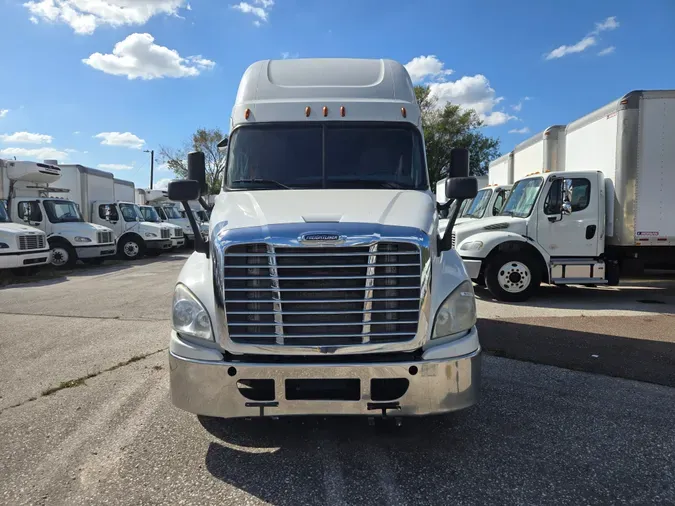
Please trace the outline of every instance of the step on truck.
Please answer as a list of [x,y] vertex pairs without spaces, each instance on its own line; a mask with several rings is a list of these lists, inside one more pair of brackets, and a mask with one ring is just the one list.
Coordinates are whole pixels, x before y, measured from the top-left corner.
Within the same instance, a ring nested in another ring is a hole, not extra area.
[[51,255],[46,236],[42,231],[34,227],[13,223],[10,219],[3,201],[0,201],[0,273],[11,268],[15,273],[29,272],[38,267],[49,264]]
[[[437,205],[428,180],[420,112],[409,75],[401,64],[388,60],[334,59],[259,60],[245,71],[234,103],[223,187],[212,208],[208,241],[196,234],[195,249],[181,271],[174,292],[170,346],[170,387],[173,404],[189,412],[216,417],[240,417],[302,415],[339,415],[406,416],[451,412],[475,404],[479,393],[480,354],[473,287],[456,252],[450,248],[450,233],[439,237]],[[207,193],[203,152],[188,155],[188,180],[170,182],[168,196],[189,209],[189,202]],[[478,192],[475,178],[449,177],[445,196],[460,203]],[[468,150],[453,150],[450,175],[468,176]],[[193,228],[198,224],[188,212]]]
[[471,278],[485,284],[495,298],[505,301],[523,301],[532,296],[542,282],[560,285],[617,285],[626,265],[642,262],[673,266],[675,262],[675,221],[672,217],[675,184],[675,90],[634,91],[568,125],[565,134],[565,170],[530,174],[515,183],[500,216],[474,223],[464,223],[454,229],[452,238]]
[[59,187],[63,173],[57,165],[24,161],[6,161],[0,175],[3,180],[3,198],[7,198],[7,208],[13,222],[38,228],[45,233],[51,253],[51,264],[58,268],[72,267],[78,259],[86,263],[99,263],[115,254],[115,242],[112,230],[105,226],[87,223],[81,213],[81,206],[71,197],[76,197],[66,188]]
[[116,248],[113,253],[126,260],[133,260],[141,258],[146,255],[154,256],[173,248],[171,227],[161,224],[150,223],[146,221],[137,205],[132,201],[125,200],[134,194],[133,183],[115,179],[112,173],[76,164],[59,165],[64,175],[63,180],[78,203],[84,217],[87,221],[96,225],[105,225],[111,229],[116,239]]

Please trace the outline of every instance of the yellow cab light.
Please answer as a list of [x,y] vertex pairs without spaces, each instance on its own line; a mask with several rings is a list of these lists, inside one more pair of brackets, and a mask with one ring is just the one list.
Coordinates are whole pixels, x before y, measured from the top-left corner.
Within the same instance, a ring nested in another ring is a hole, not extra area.
[[327,106],[323,106],[323,116],[326,117],[327,117],[328,113],[328,109]]
[[407,112],[405,107],[403,107],[402,106],[401,111],[403,118],[406,118],[407,116]]
[[621,106],[622,105],[624,105],[628,104],[628,99],[624,99],[620,101]]
[[310,116],[311,111],[311,107],[309,106],[308,105],[305,109],[305,116],[308,117]]
[[244,115],[246,120],[248,120],[250,116],[250,112],[251,112],[249,108],[247,108]]
[[341,106],[340,109],[340,113],[341,117],[345,117],[346,113],[345,107],[343,106]]

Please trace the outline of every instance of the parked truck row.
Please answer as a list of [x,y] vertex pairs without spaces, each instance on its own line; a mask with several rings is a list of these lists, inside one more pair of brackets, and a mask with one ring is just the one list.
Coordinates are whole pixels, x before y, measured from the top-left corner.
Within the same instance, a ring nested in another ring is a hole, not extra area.
[[[112,173],[75,164],[60,164],[55,160],[47,160],[43,163],[0,159],[0,268],[19,269],[37,267],[51,263],[54,267],[71,267],[79,260],[86,263],[98,264],[114,256],[126,259],[136,259],[145,255],[152,256],[184,245],[186,241],[185,233],[187,220],[174,213],[170,215],[178,224],[163,212],[161,218],[153,207],[142,209],[136,202],[136,189],[132,182],[115,178]],[[202,230],[209,224],[201,223]]]
[[632,92],[566,125],[554,125],[515,147],[514,151],[490,163],[490,183],[512,185],[511,192],[499,215],[460,224],[454,230],[452,239],[472,280],[486,285],[495,298],[506,301],[521,301],[533,296],[541,282],[554,284],[617,285],[623,273],[640,271],[646,263],[672,266],[675,262],[675,222],[672,218],[675,181],[675,90],[651,90]]

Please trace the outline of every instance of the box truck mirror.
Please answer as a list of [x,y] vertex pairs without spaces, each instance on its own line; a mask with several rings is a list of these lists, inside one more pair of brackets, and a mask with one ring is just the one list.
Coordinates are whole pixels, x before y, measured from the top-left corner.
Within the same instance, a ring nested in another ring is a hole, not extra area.
[[462,200],[474,198],[477,194],[477,179],[474,177],[458,177],[446,180],[446,197],[449,199],[462,199]]
[[[187,179],[198,182],[200,195],[204,195],[208,194],[208,187],[206,177],[205,156],[203,152],[199,151],[196,151],[188,153],[187,158],[188,172]],[[193,200],[195,200],[200,197],[198,197]]]
[[448,173],[448,180],[458,177],[469,177],[469,151],[465,148],[453,148],[450,152],[450,165]]

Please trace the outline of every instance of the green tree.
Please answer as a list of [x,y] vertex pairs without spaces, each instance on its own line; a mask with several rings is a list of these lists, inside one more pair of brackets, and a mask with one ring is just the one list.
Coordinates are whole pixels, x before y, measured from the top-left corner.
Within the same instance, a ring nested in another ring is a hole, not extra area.
[[454,147],[468,148],[470,155],[470,174],[475,176],[487,174],[489,162],[500,155],[499,146],[499,140],[484,135],[479,129],[484,125],[474,110],[465,110],[456,105],[449,103],[443,107],[439,107],[437,98],[432,95],[429,86],[417,85],[415,89],[416,97],[421,108],[428,168],[433,189],[437,181],[444,177],[450,162],[450,150]]
[[178,178],[185,178],[187,175],[187,153],[191,151],[201,151],[205,153],[206,176],[210,194],[220,193],[226,153],[219,151],[217,145],[225,136],[219,128],[211,129],[199,128],[192,136],[190,140],[184,143],[183,147],[179,148],[173,148],[165,146],[160,146],[159,158],[161,163],[165,163],[169,169],[173,171]]

